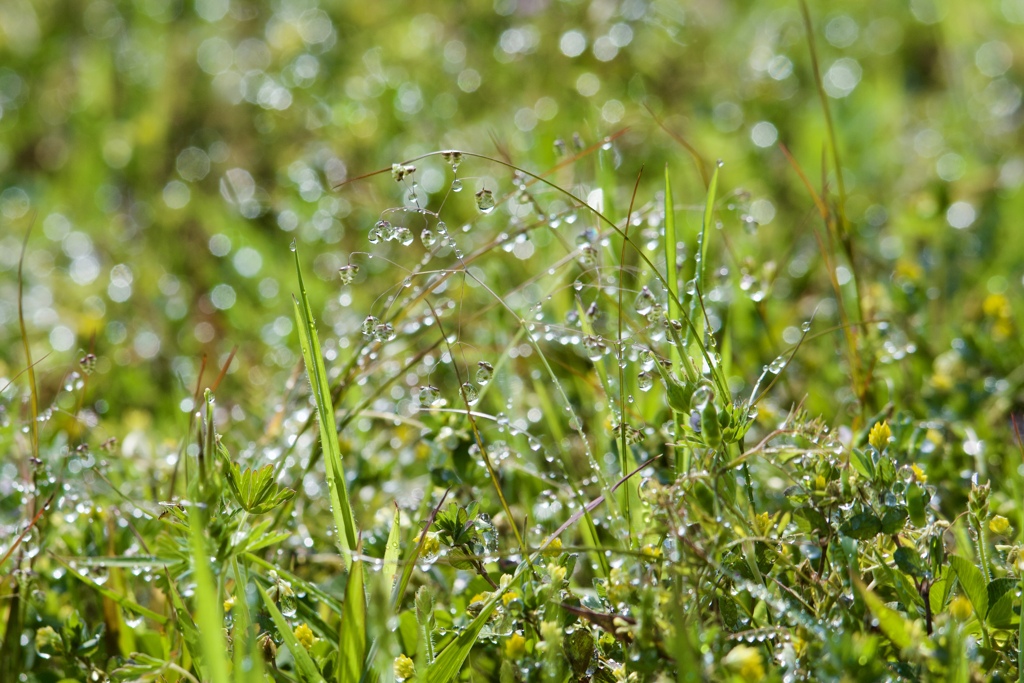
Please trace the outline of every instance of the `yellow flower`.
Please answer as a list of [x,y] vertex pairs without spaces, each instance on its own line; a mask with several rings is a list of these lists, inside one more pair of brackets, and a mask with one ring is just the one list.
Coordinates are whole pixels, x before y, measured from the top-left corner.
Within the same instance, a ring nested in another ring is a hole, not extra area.
[[1002,294],[990,294],[984,299],[982,308],[985,315],[990,318],[999,319],[1007,319],[1012,317],[1012,309],[1008,299]]
[[560,584],[566,579],[567,572],[566,568],[552,563],[547,565],[547,571],[551,579],[552,583]]
[[823,474],[818,474],[815,478],[814,486],[816,490],[820,491],[824,490],[827,486],[827,481]]
[[546,557],[556,557],[561,554],[563,545],[560,538],[557,537],[552,539],[545,549],[543,550],[541,554]]
[[647,544],[640,549],[644,557],[656,560],[662,558],[662,549],[652,544]]
[[521,634],[513,633],[508,639],[505,644],[505,654],[508,659],[515,660],[522,658],[526,652],[526,643],[525,639]]
[[744,681],[761,681],[766,675],[760,651],[756,648],[745,645],[737,645],[721,660],[725,666],[736,674]]
[[394,661],[393,667],[396,678],[401,681],[411,678],[415,675],[415,666],[412,659],[401,653]]
[[1010,527],[1010,522],[1006,517],[999,515],[995,515],[989,520],[988,527],[993,533],[1001,535],[1005,534]]
[[421,554],[424,556],[429,557],[438,553],[440,549],[440,542],[436,534],[431,532],[423,532],[417,541],[422,541],[423,544]]
[[506,606],[511,602],[521,597],[517,590],[513,589],[505,592],[501,597],[502,603]]
[[953,599],[949,606],[950,612],[954,619],[961,622],[967,621],[973,613],[973,606],[967,598],[961,595]]
[[869,444],[880,452],[884,450],[888,443],[892,435],[891,430],[886,421],[883,421],[874,425],[870,431],[869,436]]
[[295,627],[294,634],[297,640],[308,650],[317,640],[308,625],[303,623]]
[[473,596],[468,604],[483,603],[487,601],[490,597],[490,593],[486,592],[482,592],[484,593],[479,593]]
[[224,612],[229,612],[234,605],[236,601],[236,597],[233,595],[226,599],[223,603],[223,608]]
[[915,464],[910,465],[915,477],[918,481],[923,483],[927,481],[927,476],[921,468],[915,463]]

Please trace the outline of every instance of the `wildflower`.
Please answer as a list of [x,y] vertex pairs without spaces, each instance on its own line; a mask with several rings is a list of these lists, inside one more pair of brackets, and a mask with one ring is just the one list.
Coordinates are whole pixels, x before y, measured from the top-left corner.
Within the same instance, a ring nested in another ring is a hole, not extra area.
[[662,549],[652,544],[648,544],[641,547],[641,552],[644,557],[649,559],[656,560],[662,557]]
[[479,603],[483,603],[487,601],[490,597],[490,592],[483,592],[475,595],[471,598],[469,604]]
[[296,639],[308,650],[313,644],[317,640],[308,625],[304,623],[302,623],[295,627],[294,632]]
[[766,536],[771,529],[772,521],[768,511],[755,515],[754,522],[755,529],[759,535]]
[[969,619],[973,612],[973,608],[969,600],[965,597],[961,595],[953,599],[949,606],[950,614],[958,621],[963,622]]
[[563,545],[561,539],[556,537],[551,540],[541,553],[544,557],[556,557],[561,554]]
[[927,476],[921,468],[915,463],[911,465],[911,468],[915,477],[919,482],[923,483],[927,481]]
[[522,658],[526,652],[526,642],[524,637],[518,633],[513,633],[508,639],[505,644],[505,654],[508,659],[515,660]]
[[721,660],[725,666],[736,674],[744,681],[761,681],[766,675],[760,651],[756,648],[745,645],[737,645]]
[[869,444],[880,452],[885,449],[892,435],[891,430],[886,421],[883,421],[874,425],[870,431],[869,436]]
[[547,571],[553,584],[560,584],[565,580],[567,573],[566,568],[552,563],[547,565]]
[[995,515],[990,519],[988,524],[989,530],[996,534],[1002,535],[1006,533],[1010,526],[1009,520],[1005,517],[1000,515]]
[[440,542],[436,533],[424,531],[418,540],[418,542],[422,542],[422,549],[421,554],[424,556],[429,557],[438,553],[440,549]]
[[415,675],[415,666],[412,659],[401,653],[394,661],[393,667],[396,678],[401,681],[411,678]]
[[234,605],[236,601],[236,597],[233,595],[226,599],[223,603],[223,608],[224,612],[229,612]]
[[502,594],[501,598],[503,605],[507,606],[511,602],[521,597],[518,591],[513,589],[506,592]]

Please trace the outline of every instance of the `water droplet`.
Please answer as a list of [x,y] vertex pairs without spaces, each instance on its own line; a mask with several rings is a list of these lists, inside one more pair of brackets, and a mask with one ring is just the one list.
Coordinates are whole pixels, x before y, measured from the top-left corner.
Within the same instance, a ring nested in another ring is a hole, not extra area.
[[382,233],[379,227],[375,226],[370,228],[367,238],[371,244],[377,244],[381,241]]
[[424,407],[435,407],[440,405],[442,401],[439,390],[435,387],[431,385],[425,385],[420,387],[418,397],[420,405]]
[[634,304],[636,312],[641,315],[647,315],[655,305],[656,301],[654,296],[648,287],[644,286],[636,298]]
[[573,285],[573,289],[578,292],[582,290],[583,286],[583,285],[582,281],[578,280],[578,279],[574,281]]
[[294,238],[290,243],[289,248],[291,252],[295,252],[297,250],[297,246],[296,241]]
[[586,244],[581,246],[578,258],[578,262],[584,267],[588,268],[592,267],[597,263],[598,255],[597,249],[592,244]]
[[442,152],[442,158],[451,165],[453,172],[456,172],[462,160],[462,155],[461,151],[451,150]]
[[483,213],[489,213],[495,208],[495,201],[493,193],[490,189],[484,188],[475,193],[476,201],[479,210]]
[[811,328],[811,324],[809,321],[805,321],[805,322],[801,324],[801,328],[802,332],[809,332]]
[[489,363],[485,361],[480,361],[475,375],[475,378],[478,383],[485,386],[493,377],[493,366]]
[[461,180],[456,178],[452,181],[451,188],[452,191],[457,193],[462,191],[463,187],[463,184]]
[[772,374],[776,374],[780,373],[785,366],[786,362],[786,358],[784,356],[780,356],[771,362],[767,367],[767,371]]
[[653,385],[653,377],[648,371],[641,371],[637,377],[637,384],[639,389],[644,392],[649,391]]
[[429,228],[424,228],[420,234],[421,241],[424,247],[430,249],[437,243],[437,235]]
[[364,336],[372,336],[376,328],[380,323],[379,319],[372,315],[366,317],[362,324],[362,332]]
[[462,389],[467,403],[471,406],[478,402],[479,396],[477,389],[472,383],[467,382],[462,385]]
[[349,264],[339,268],[339,274],[342,284],[347,285],[353,282],[359,271],[359,266],[355,264]]
[[414,240],[413,232],[406,227],[400,227],[396,229],[394,236],[403,246],[410,246]]

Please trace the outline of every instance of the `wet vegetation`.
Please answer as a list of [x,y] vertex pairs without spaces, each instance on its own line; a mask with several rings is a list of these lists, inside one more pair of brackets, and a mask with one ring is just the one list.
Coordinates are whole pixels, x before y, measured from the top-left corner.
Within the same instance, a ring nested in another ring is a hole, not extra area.
[[14,0],[0,11],[0,682],[204,681],[938,681],[1023,680],[1024,356],[1020,335],[1024,258],[1016,221],[1023,209],[1021,2],[715,3],[630,0],[462,2],[458,11],[410,4],[216,0],[63,3]]

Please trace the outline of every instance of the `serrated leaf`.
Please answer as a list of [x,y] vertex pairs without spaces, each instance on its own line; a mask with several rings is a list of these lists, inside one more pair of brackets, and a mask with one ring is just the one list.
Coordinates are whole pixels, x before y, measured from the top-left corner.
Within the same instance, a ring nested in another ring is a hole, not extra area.
[[981,570],[970,561],[958,555],[950,555],[948,559],[951,567],[961,584],[979,619],[983,619],[987,613],[989,604],[987,584]]
[[857,540],[867,540],[872,538],[878,534],[882,529],[882,522],[873,512],[862,512],[848,519],[840,528],[840,533]]
[[304,683],[326,683],[315,663],[306,650],[296,638],[287,621],[263,587],[257,584],[258,589],[262,597],[264,604],[272,619],[282,640],[292,655],[295,663],[295,670],[300,680]]

